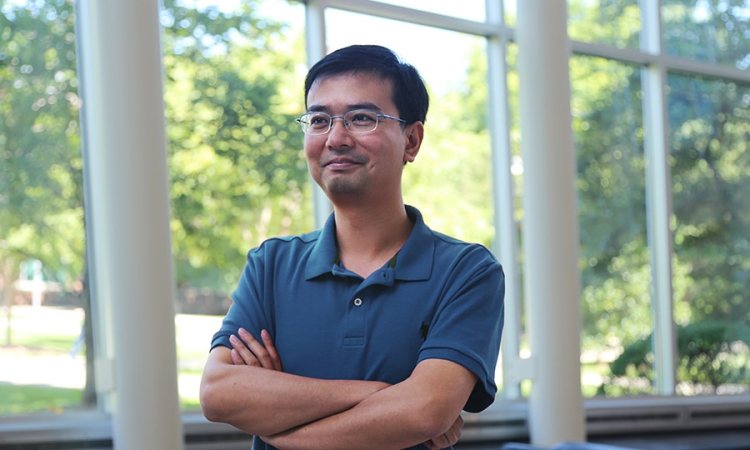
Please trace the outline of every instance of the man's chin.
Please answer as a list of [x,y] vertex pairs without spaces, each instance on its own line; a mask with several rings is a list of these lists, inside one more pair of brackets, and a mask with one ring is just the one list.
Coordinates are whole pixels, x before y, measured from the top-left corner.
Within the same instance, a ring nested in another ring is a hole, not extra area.
[[324,185],[324,189],[328,196],[332,198],[335,196],[345,196],[347,197],[359,195],[364,191],[362,184],[349,179],[336,178],[327,180]]

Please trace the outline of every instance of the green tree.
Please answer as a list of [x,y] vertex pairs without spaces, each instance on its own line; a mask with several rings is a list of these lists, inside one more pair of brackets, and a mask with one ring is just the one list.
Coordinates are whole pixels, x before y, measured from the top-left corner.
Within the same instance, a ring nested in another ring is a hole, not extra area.
[[66,1],[36,2],[15,6],[6,5],[0,12],[0,39],[4,43],[0,55],[0,179],[0,259],[12,259],[14,268],[23,260],[32,258],[42,260],[48,276],[70,284],[82,273],[84,248],[82,169],[78,117],[81,102],[77,94],[77,79],[75,75],[75,38],[73,32],[72,6]]
[[[200,10],[187,7],[178,2],[167,1],[162,16],[165,32],[166,96],[173,210],[172,228],[179,286],[208,287],[226,292],[234,287],[243,265],[245,252],[269,236],[302,232],[311,227],[307,173],[302,147],[302,135],[293,119],[302,113],[302,79],[297,68],[305,63],[302,36],[289,33],[288,26],[257,16],[258,1],[245,1],[234,11],[219,11],[216,6]],[[299,90],[290,91],[286,86],[298,86]]]
[[[722,321],[706,320],[677,327],[678,342],[679,342],[677,370],[679,379],[692,381],[690,388],[697,393],[717,393],[722,386],[731,385],[739,386],[750,384],[750,374],[748,370],[750,359],[748,348],[750,344],[750,328],[739,324],[733,324]],[[654,358],[651,343],[652,335],[630,343],[611,365],[611,372],[614,378],[612,382],[600,387],[600,392],[609,395],[631,392],[629,381],[621,382],[625,378],[638,378],[652,383],[654,378],[653,362]]]
[[580,238],[580,264],[582,284],[584,343],[587,348],[603,348],[639,338],[651,332],[650,315],[650,283],[646,223],[645,160],[643,152],[643,137],[639,69],[598,58],[576,57],[571,60],[571,74],[573,89],[572,103],[578,171],[577,185]]
[[[0,86],[0,263],[3,268],[8,330],[5,344],[11,344],[11,309],[13,301],[13,281],[18,278],[18,267],[23,260],[37,259],[44,263],[45,278],[57,280],[69,289],[84,274],[85,256],[84,210],[80,140],[78,116],[81,102],[77,94],[76,60],[73,9],[70,2],[58,0],[4,5],[0,11]],[[87,380],[83,404],[94,404],[92,332],[87,334]],[[81,296],[82,308],[89,310],[88,289],[85,285]],[[90,315],[86,314],[86,328],[90,329]]]
[[568,31],[571,39],[591,43],[611,45],[622,48],[632,48],[637,49],[639,45],[639,32],[641,28],[640,11],[637,0],[568,0]]

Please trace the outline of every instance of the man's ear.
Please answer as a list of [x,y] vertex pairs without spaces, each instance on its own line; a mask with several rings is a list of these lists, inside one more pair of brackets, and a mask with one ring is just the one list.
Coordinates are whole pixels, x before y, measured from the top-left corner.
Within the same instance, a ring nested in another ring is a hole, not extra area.
[[422,122],[414,122],[406,127],[404,131],[404,136],[406,140],[404,152],[404,163],[413,162],[416,158],[422,144],[424,133],[424,127]]

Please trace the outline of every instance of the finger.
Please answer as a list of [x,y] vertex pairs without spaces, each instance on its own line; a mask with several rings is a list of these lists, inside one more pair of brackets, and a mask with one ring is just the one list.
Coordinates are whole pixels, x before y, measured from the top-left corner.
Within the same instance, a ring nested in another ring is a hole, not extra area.
[[273,361],[265,347],[248,332],[244,328],[239,328],[239,337],[243,340],[260,364],[261,367],[269,369],[274,369]]
[[457,443],[461,435],[461,431],[464,424],[463,420],[461,416],[459,416],[451,427],[444,435],[444,436],[448,442],[448,446],[451,446]]
[[451,433],[457,436],[458,437],[460,437],[462,428],[463,428],[464,424],[463,420],[461,416],[459,416],[451,427],[448,431],[447,433]]
[[242,365],[240,364],[255,366],[261,366],[260,362],[259,362],[255,356],[237,336],[231,334],[230,338],[230,342],[233,346],[232,353],[236,353],[239,359],[235,360],[233,355],[233,363]]
[[436,437],[425,443],[425,446],[431,449],[441,449],[453,446],[457,443],[461,435],[461,430],[464,424],[462,417],[459,415],[449,429],[445,433],[440,436]]
[[452,428],[442,436],[446,439],[446,447],[451,446],[457,443],[459,439],[461,434],[460,429],[456,429]]
[[245,365],[244,361],[236,349],[232,349],[230,353],[231,359],[233,364],[236,365]]
[[455,444],[458,440],[453,440],[450,434],[448,433],[439,436],[434,438],[429,441],[425,444],[428,448],[437,450],[446,448],[450,447]]
[[270,335],[265,329],[261,331],[261,337],[265,348],[268,352],[273,364],[274,369],[278,371],[283,371],[283,367],[279,356],[276,350]]
[[450,441],[445,434],[438,436],[433,438],[425,443],[428,448],[437,450],[442,449],[448,447],[452,445]]

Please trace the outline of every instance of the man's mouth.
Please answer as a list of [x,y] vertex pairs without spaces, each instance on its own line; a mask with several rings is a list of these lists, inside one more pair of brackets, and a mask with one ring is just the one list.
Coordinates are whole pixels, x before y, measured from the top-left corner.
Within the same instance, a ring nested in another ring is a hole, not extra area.
[[362,164],[363,162],[360,158],[356,158],[352,156],[335,156],[325,159],[321,165],[322,167],[337,168],[344,168],[349,166]]

